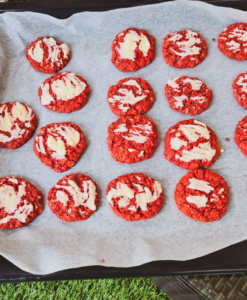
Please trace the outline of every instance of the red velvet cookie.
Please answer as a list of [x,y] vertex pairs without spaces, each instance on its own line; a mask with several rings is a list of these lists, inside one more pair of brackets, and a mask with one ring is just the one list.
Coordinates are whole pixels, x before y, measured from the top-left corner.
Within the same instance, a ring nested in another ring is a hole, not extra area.
[[142,161],[147,159],[151,157],[153,153],[157,146],[158,137],[156,124],[152,120],[145,117],[141,115],[130,115],[126,116],[122,116],[108,127],[108,136],[107,141],[108,147],[111,152],[112,157],[117,161],[123,163],[133,163]]
[[168,81],[165,87],[165,95],[168,101],[171,108],[180,112],[184,114],[195,115],[199,114],[208,108],[211,102],[212,98],[212,91],[206,85],[206,84],[199,79],[194,77],[183,76],[181,77],[176,77]]
[[0,179],[0,229],[14,229],[19,228],[24,226],[30,222],[39,214],[43,211],[42,202],[42,194],[37,188],[27,181],[19,177],[4,177]]
[[117,85],[113,85],[109,88],[107,96],[107,101],[113,113],[118,116],[130,114],[143,114],[147,112],[151,107],[154,100],[154,93],[152,88],[147,81],[140,78],[126,78],[119,81]]
[[167,35],[164,39],[162,48],[164,59],[168,65],[178,68],[192,68],[204,60],[207,54],[207,43],[201,35],[195,31],[191,30],[184,30],[180,32],[174,32]]
[[166,134],[165,139],[165,158],[169,161],[182,168],[192,170],[200,168],[207,168],[217,159],[219,150],[216,136],[212,129],[205,124],[197,120],[190,119],[179,122],[175,125],[169,128]]
[[38,94],[40,98],[41,104],[47,107],[48,109],[62,113],[69,113],[81,109],[86,103],[89,92],[90,94],[90,89],[85,79],[78,75],[74,73],[70,72],[63,72],[46,79],[38,90]]
[[33,112],[30,106],[24,104],[19,102],[9,102],[4,104],[0,104],[0,148],[4,148],[15,149],[20,147],[28,141],[31,137],[35,129],[36,125],[36,117]]
[[235,132],[235,142],[240,149],[242,153],[246,156],[247,156],[247,116],[246,116],[241,120],[240,120],[236,127]]
[[246,72],[239,74],[237,77],[234,81],[232,85],[233,92],[234,96],[238,102],[240,106],[247,108],[247,72]]
[[133,173],[129,174],[123,175],[113,180],[108,184],[106,192],[106,196],[114,213],[118,216],[126,220],[131,221],[135,221],[147,219],[151,218],[157,214],[161,208],[163,203],[164,198],[162,188],[159,182],[152,178],[150,178],[146,175],[141,173]]
[[188,173],[183,177],[180,180],[176,187],[175,193],[174,194],[176,203],[179,210],[187,216],[198,221],[208,222],[217,220],[221,218],[225,213],[229,202],[229,198],[228,194],[229,188],[225,180],[219,175],[209,170],[196,170]]
[[47,198],[49,207],[54,214],[60,219],[67,222],[82,221],[88,219],[96,210],[98,204],[99,198],[96,183],[89,177],[82,174],[71,174],[65,176],[58,181],[56,185],[52,187],[48,194]]
[[116,35],[111,47],[112,51],[112,56],[111,60],[114,65],[121,71],[128,72],[132,72],[136,71],[141,68],[146,66],[151,63],[154,58],[155,46],[155,38],[143,30],[134,28],[129,28]]
[[26,57],[34,69],[40,72],[52,74],[57,72],[63,68],[68,62],[70,58],[70,49],[68,45],[61,41],[57,41],[52,37],[40,37],[34,41],[30,43],[30,44],[26,49]]
[[235,24],[229,25],[224,31],[219,34],[218,41],[218,47],[221,52],[231,59],[234,59],[242,61],[247,59],[247,24],[243,23],[237,23]]
[[68,122],[64,122],[60,123],[55,123],[49,124],[41,128],[38,133],[34,140],[34,144],[33,149],[35,153],[41,161],[44,164],[48,166],[52,169],[57,172],[62,172],[66,171],[72,167],[77,162],[81,155],[85,147],[86,143],[84,136],[80,128],[76,125],[72,123]]

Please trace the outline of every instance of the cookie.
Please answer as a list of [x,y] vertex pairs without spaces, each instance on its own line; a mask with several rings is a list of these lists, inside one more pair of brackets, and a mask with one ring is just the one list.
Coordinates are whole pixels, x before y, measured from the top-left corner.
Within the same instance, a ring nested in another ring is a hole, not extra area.
[[235,24],[229,25],[224,31],[219,34],[218,41],[218,46],[219,50],[229,58],[238,60],[242,61],[247,59],[247,24],[243,23],[237,23]]
[[64,67],[68,62],[70,58],[70,50],[69,46],[65,43],[60,41],[56,41],[54,37],[48,37],[38,37],[35,41],[31,42],[29,46],[26,49],[26,57],[30,63],[33,68],[38,71],[44,73],[52,74],[57,72],[64,68]]
[[157,214],[160,210],[162,206],[164,198],[162,188],[160,183],[154,179],[144,174],[140,173],[133,173],[129,174],[123,175],[113,180],[108,184],[106,192],[106,196],[114,213],[118,216],[128,221],[134,221],[143,220],[151,218]]
[[108,147],[111,152],[112,157],[118,162],[131,164],[145,160],[151,157],[157,146],[158,137],[156,124],[152,120],[145,117],[141,115],[129,115],[127,116],[123,116],[111,124],[108,128],[108,136],[107,141]]
[[121,71],[126,72],[132,72],[136,71],[141,68],[146,66],[151,63],[154,58],[155,46],[155,38],[143,30],[134,28],[129,28],[116,35],[115,39],[113,41],[111,49],[112,49],[112,56],[111,60],[114,65]]
[[212,91],[208,88],[204,82],[199,79],[194,77],[183,76],[181,77],[175,77],[168,81],[165,87],[165,95],[171,108],[178,111],[183,114],[198,115],[209,107],[212,99]]
[[208,51],[206,42],[202,36],[198,32],[191,30],[183,30],[180,32],[174,32],[167,35],[164,39],[162,49],[165,62],[169,65],[173,67],[180,68],[192,68],[194,67],[204,60],[206,56]]
[[63,72],[46,79],[40,87],[38,91],[38,96],[39,94],[41,104],[47,107],[48,109],[62,113],[69,113],[81,109],[86,103],[89,92],[90,94],[90,89],[85,79],[78,75],[74,73],[70,72]]
[[246,72],[239,74],[234,81],[232,85],[233,93],[236,100],[238,101],[239,105],[245,107],[243,108],[247,108],[247,72]]
[[228,194],[229,188],[224,178],[210,170],[196,170],[188,173],[183,177],[180,180],[176,187],[174,195],[177,206],[179,210],[187,216],[198,221],[208,222],[213,221],[219,220],[225,213],[229,202],[229,198]]
[[57,184],[52,187],[48,194],[47,198],[49,207],[54,214],[60,219],[67,222],[82,221],[88,219],[96,210],[98,204],[99,198],[97,190],[97,186],[95,182],[89,177],[85,175],[81,174],[71,174],[65,176],[57,182]]
[[72,123],[68,122],[62,122],[60,123],[55,123],[49,124],[41,128],[38,133],[34,140],[34,144],[33,149],[35,153],[42,163],[48,166],[52,169],[57,172],[62,172],[66,171],[72,167],[77,162],[81,155],[86,145],[86,142],[83,134],[80,128],[76,125]]
[[246,157],[247,155],[247,116],[246,116],[241,120],[240,120],[236,127],[235,132],[235,142],[241,151]]
[[165,158],[169,161],[182,168],[192,170],[200,168],[208,168],[217,158],[219,153],[219,149],[216,136],[212,129],[205,124],[197,120],[190,119],[179,122],[175,125],[169,128],[166,134],[165,139]]
[[4,177],[0,179],[0,229],[14,229],[19,228],[24,226],[30,222],[39,214],[43,211],[42,202],[42,194],[37,188],[27,181],[19,177]]
[[120,116],[130,114],[143,114],[147,112],[151,107],[154,101],[154,93],[152,88],[147,81],[140,78],[126,78],[119,81],[117,85],[113,85],[109,88],[107,96],[107,101],[109,105],[111,110],[115,115]]
[[19,102],[7,102],[9,103],[0,104],[0,148],[4,148],[15,149],[20,147],[26,143],[31,137],[35,129],[36,125],[36,117],[33,111],[30,106],[24,104]]

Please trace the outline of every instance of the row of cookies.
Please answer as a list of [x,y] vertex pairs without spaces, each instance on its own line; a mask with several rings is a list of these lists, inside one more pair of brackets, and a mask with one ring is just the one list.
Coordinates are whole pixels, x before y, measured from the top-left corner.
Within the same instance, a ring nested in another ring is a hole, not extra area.
[[[223,216],[226,210],[229,200],[228,191],[229,189],[227,184],[223,178],[214,172],[207,170],[195,170],[185,175],[178,183],[174,195],[178,209],[186,215],[196,220],[205,222],[217,220]],[[149,219],[156,215],[160,210],[164,201],[164,195],[161,184],[157,181],[142,173],[132,173],[120,176],[109,183],[106,190],[106,196],[114,213],[118,216],[128,221],[135,221]],[[96,212],[99,201],[99,196],[96,183],[88,176],[78,173],[65,176],[56,183],[50,190],[47,196],[48,205],[51,211],[60,219],[67,222],[83,221],[87,219]],[[19,177],[4,177],[0,179],[1,210],[0,229],[14,229],[22,227],[29,223],[43,211],[43,195],[36,187],[29,182]],[[199,208],[204,207],[203,215],[199,210],[195,208],[195,204]]]

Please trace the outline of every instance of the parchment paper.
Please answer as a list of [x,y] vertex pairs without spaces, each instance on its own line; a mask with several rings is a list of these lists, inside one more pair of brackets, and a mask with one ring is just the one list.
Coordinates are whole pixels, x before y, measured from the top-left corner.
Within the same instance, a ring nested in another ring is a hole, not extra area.
[[[16,150],[1,149],[0,154],[0,176],[22,176],[41,189],[45,197],[52,186],[67,173],[80,172],[91,176],[97,183],[100,189],[100,205],[96,213],[85,222],[65,223],[50,212],[45,199],[45,211],[26,227],[10,231],[0,230],[0,254],[25,271],[38,274],[45,274],[64,269],[93,265],[99,265],[119,267],[130,267],[156,260],[186,260],[199,257],[245,239],[247,235],[246,201],[247,183],[247,160],[234,143],[234,132],[236,125],[246,114],[246,110],[238,105],[232,94],[231,85],[236,76],[241,72],[246,71],[246,63],[228,59],[217,48],[217,36],[227,25],[237,22],[247,22],[247,13],[227,8],[220,8],[200,2],[179,1],[103,12],[85,12],[76,14],[64,21],[42,14],[25,12],[17,13],[5,13],[0,15],[0,97],[2,103],[17,100],[22,101],[32,106],[39,120],[38,128],[52,122],[69,121],[77,123],[86,135],[88,145],[83,155],[77,164],[67,172],[60,174],[43,165],[32,151],[33,138],[21,148]],[[178,211],[173,196],[176,183],[188,172],[163,159],[163,138],[168,128],[181,120],[191,118],[170,109],[163,93],[166,82],[173,77],[183,75],[199,77],[213,90],[214,98],[210,108],[196,118],[205,122],[216,132],[219,142],[226,152],[209,168],[222,175],[229,184],[231,200],[227,213],[220,221],[209,223],[195,222]],[[110,85],[117,83],[120,79],[132,76],[141,77],[151,83],[156,95],[156,102],[146,115],[155,121],[159,130],[159,142],[157,150],[152,158],[143,162],[130,165],[120,164],[111,158],[106,142],[108,125],[117,118],[110,110],[106,101],[107,91]],[[61,114],[48,110],[40,104],[37,94],[38,87],[49,75],[39,73],[32,69],[25,57],[25,47],[38,36],[50,35],[68,43],[72,50],[72,59],[63,70],[76,72],[87,80],[92,90],[89,100],[84,108],[70,114]],[[147,221],[129,222],[117,217],[112,211],[105,197],[106,186],[114,177],[131,172],[143,172],[160,181],[165,192],[165,204],[157,216]],[[134,73],[121,73],[111,62],[111,44],[116,34],[129,27],[143,28],[156,37],[156,57],[150,65]],[[170,32],[191,28],[201,33],[208,43],[209,52],[207,58],[193,69],[176,69],[169,66],[164,62],[161,49],[163,38]],[[229,142],[224,141],[226,137],[230,138]]]

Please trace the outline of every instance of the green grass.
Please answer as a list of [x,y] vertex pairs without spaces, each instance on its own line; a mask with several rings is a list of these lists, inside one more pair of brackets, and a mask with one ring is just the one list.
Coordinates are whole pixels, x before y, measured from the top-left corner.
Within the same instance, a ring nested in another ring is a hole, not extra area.
[[170,300],[170,298],[161,290],[152,283],[150,279],[146,278],[134,278],[130,279],[112,279],[90,280],[59,281],[37,282],[7,283],[0,284],[0,299],[3,300],[57,300],[55,299],[64,300],[125,300]]

